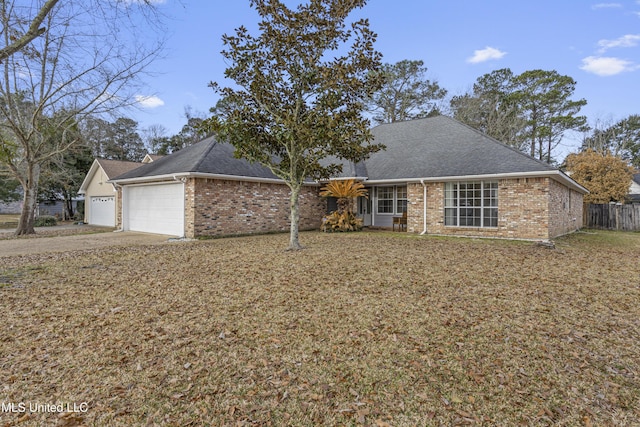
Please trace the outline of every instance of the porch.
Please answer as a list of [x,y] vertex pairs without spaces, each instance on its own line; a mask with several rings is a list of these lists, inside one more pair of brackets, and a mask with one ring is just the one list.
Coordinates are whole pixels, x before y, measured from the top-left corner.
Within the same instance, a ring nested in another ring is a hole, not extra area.
[[[366,186],[369,197],[357,197],[356,215],[362,219],[365,227],[406,230],[407,194],[407,187],[406,183],[401,183],[396,185]],[[404,217],[404,224],[402,224]]]

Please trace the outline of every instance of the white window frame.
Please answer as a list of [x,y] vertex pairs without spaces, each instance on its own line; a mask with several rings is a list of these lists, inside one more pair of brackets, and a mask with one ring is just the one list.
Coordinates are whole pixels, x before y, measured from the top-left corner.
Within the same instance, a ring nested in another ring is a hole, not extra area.
[[[399,209],[399,202],[405,200],[405,209],[408,204],[408,200],[407,185],[383,185],[375,187],[376,191],[375,206],[375,213],[382,216],[387,215],[391,216],[398,215],[402,215],[404,211]],[[391,212],[380,212],[380,189],[387,189],[391,189],[392,198],[388,198],[382,199],[386,202],[391,202]],[[398,188],[404,188],[404,198],[398,198]]]
[[[457,181],[455,182],[446,182],[444,194],[444,222],[446,227],[479,228],[498,228],[498,181]],[[478,224],[467,224],[470,220],[475,222],[477,220]],[[461,224],[462,220],[466,220],[466,224]],[[469,211],[473,211],[471,215],[468,215]]]
[[[397,215],[398,214],[402,214],[407,211],[408,201],[408,188],[405,184],[405,186],[396,186],[395,189],[395,200],[394,207]],[[404,210],[400,210],[400,202],[401,202],[404,201]],[[403,197],[400,197],[400,191],[398,191],[402,188],[404,188]]]

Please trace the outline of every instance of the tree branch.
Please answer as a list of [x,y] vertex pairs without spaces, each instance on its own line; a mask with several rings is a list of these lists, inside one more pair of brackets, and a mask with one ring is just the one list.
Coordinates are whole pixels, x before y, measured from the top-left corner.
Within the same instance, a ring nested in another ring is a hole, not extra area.
[[47,0],[33,20],[27,32],[22,37],[18,38],[11,44],[1,49],[0,50],[0,63],[22,49],[36,38],[45,33],[46,29],[45,27],[40,27],[49,13],[58,2],[60,0]]

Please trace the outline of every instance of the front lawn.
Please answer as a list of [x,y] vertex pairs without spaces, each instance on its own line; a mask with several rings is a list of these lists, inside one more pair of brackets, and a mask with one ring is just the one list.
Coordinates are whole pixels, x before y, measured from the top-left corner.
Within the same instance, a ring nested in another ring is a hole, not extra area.
[[[0,272],[0,316],[4,326],[0,339],[0,425],[194,425],[399,426],[476,425],[639,426],[640,420],[640,233],[581,233],[557,240],[555,250],[525,242],[422,237],[399,233],[371,232],[347,234],[302,233],[301,240],[309,248],[297,253],[285,252],[288,235],[272,235],[103,250],[4,259]],[[57,414],[42,408],[31,413],[28,405],[63,404],[78,412]],[[10,403],[26,405],[25,411],[7,412]]]

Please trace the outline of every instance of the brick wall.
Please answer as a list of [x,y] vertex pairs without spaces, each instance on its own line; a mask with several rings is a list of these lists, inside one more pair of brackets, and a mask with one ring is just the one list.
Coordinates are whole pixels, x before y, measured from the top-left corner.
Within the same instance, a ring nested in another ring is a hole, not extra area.
[[[522,178],[518,179],[498,179],[498,228],[468,227],[452,227],[444,225],[444,183],[427,183],[427,233],[432,234],[457,235],[501,238],[546,239],[575,230],[573,218],[577,218],[576,226],[581,227],[582,195],[548,178]],[[423,231],[423,186],[419,183],[409,183],[408,188],[408,232],[419,233]],[[568,202],[569,192],[571,196],[571,211],[565,211],[562,204],[563,196]]]
[[499,180],[498,197],[498,229],[501,237],[534,239],[549,239],[549,185],[551,180],[547,178],[520,178]]
[[[289,218],[290,210],[289,204],[290,190],[285,184],[279,184],[197,178],[189,178],[185,186],[185,233],[187,237],[226,235],[288,231],[290,226]],[[299,202],[300,221],[299,230],[312,229],[319,229],[326,210],[326,200],[318,196],[319,188],[315,186],[304,186],[301,191]]]
[[583,227],[583,195],[557,182],[552,180],[550,187],[549,207],[550,219],[550,228],[549,232],[551,238],[573,232]]
[[116,206],[116,228],[122,230],[123,228],[123,216],[122,218],[123,210],[123,194],[122,187],[118,186],[116,189],[116,200],[115,198]]

